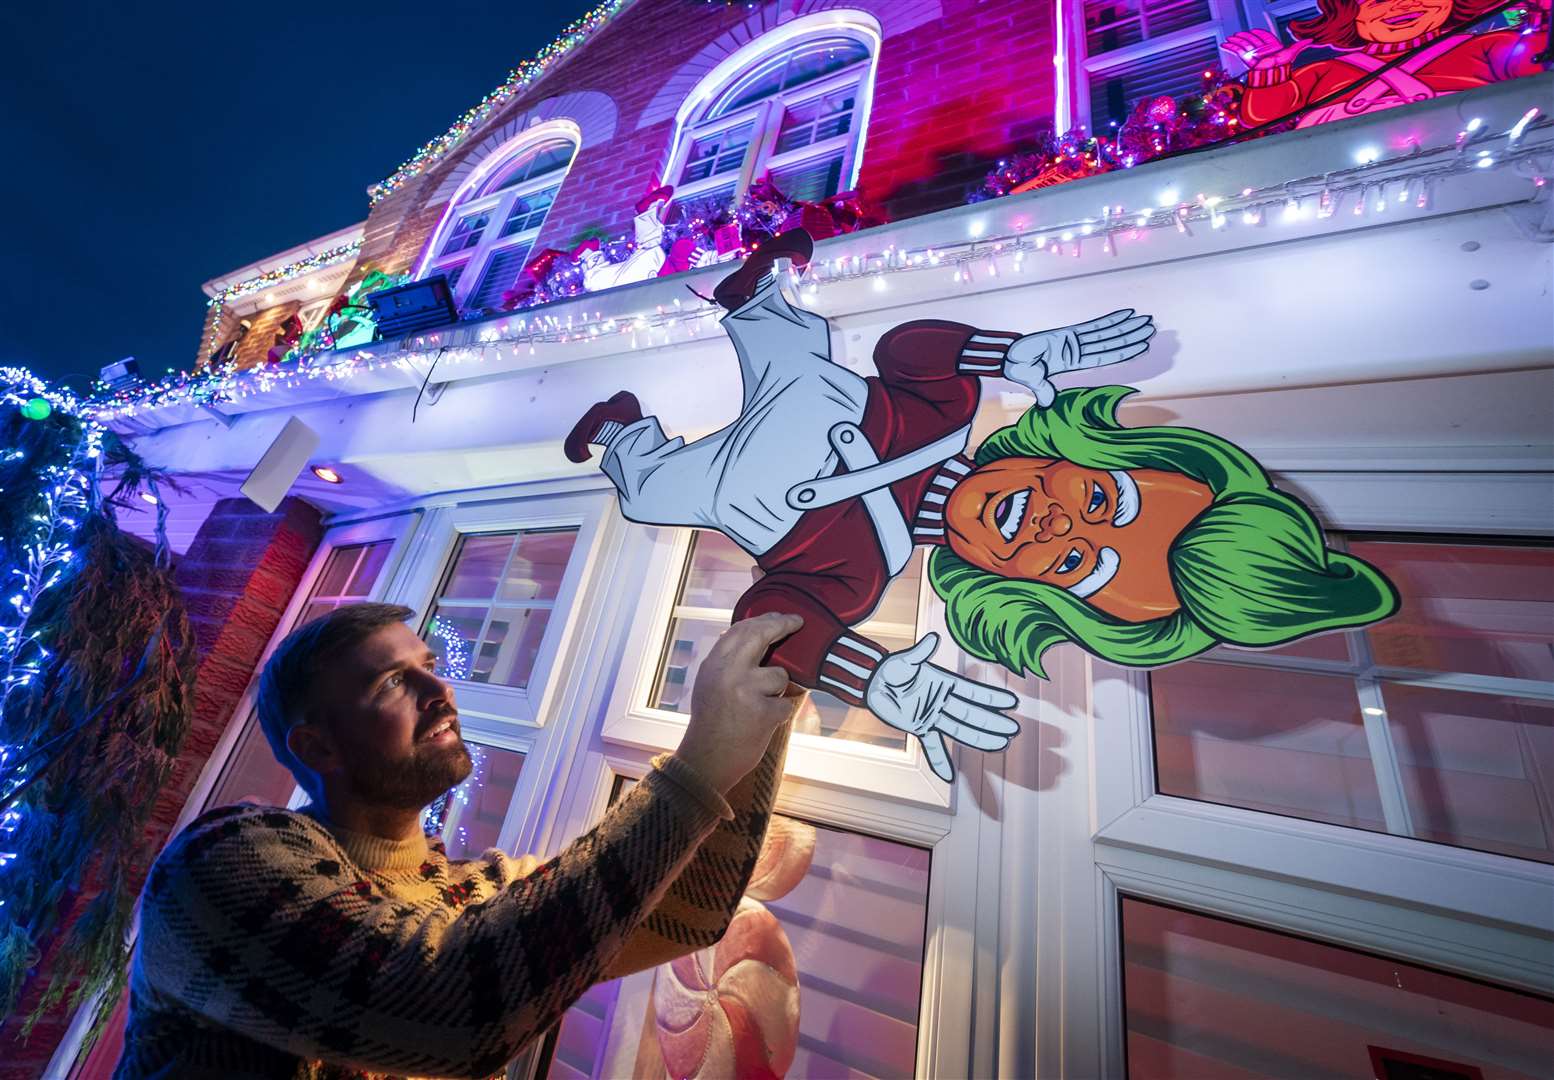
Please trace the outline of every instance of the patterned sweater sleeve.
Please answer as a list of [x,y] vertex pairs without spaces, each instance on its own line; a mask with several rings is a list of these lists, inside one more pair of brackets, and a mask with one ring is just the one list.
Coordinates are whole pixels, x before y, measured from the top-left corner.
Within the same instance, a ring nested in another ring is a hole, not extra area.
[[592,830],[532,873],[507,885],[489,901],[460,910],[415,915],[384,895],[368,880],[344,880],[315,868],[335,864],[343,855],[325,828],[299,815],[280,812],[229,814],[187,830],[156,864],[144,897],[138,974],[147,989],[228,1030],[299,1057],[394,1074],[484,1077],[496,1072],[610,970],[630,935],[657,906],[720,820],[719,808],[676,779],[673,767],[653,770]]
[[711,836],[701,844],[690,863],[669,888],[664,897],[633,934],[608,969],[607,979],[646,969],[717,943],[726,931],[756,865],[783,772],[791,725],[785,725],[774,734],[761,763],[728,793],[727,801],[734,815],[720,823]]

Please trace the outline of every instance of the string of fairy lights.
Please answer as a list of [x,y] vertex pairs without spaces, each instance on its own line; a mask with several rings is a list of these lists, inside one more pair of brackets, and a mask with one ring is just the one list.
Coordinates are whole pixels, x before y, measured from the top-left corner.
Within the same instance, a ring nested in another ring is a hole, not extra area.
[[[37,491],[0,491],[0,499],[21,500],[21,536],[0,537],[0,551],[16,553],[0,582],[0,731],[4,733],[6,712],[15,693],[27,687],[40,676],[51,654],[32,624],[32,615],[45,593],[62,583],[75,556],[75,534],[88,508],[102,454],[103,425],[86,415],[81,402],[67,391],[53,388],[24,368],[0,367],[0,407],[17,407],[28,421],[45,421],[55,410],[75,417],[79,422],[79,437],[62,462],[40,469]],[[0,806],[25,784],[33,766],[23,748],[0,740]],[[4,849],[24,821],[22,811],[8,805],[0,814],[0,868],[14,860],[17,854]],[[3,452],[0,463],[11,464],[23,459],[27,452],[13,447]]]
[[[1515,170],[1529,179],[1533,198],[1545,197],[1554,154],[1547,140],[1528,139],[1529,132],[1545,133],[1554,125],[1533,106],[1508,129],[1496,133],[1474,119],[1448,144],[1390,152],[1366,144],[1356,148],[1352,167],[1224,194],[1184,193],[1166,182],[1155,201],[1143,206],[1105,205],[1088,215],[995,234],[984,233],[985,215],[972,215],[963,240],[920,247],[888,245],[881,249],[814,261],[801,278],[802,295],[813,300],[828,285],[868,278],[876,291],[887,292],[895,275],[946,273],[952,286],[1029,272],[1043,256],[1077,259],[1116,255],[1120,247],[1165,229],[1192,238],[1229,229],[1278,227],[1328,219],[1340,213],[1380,220],[1429,209],[1436,187],[1446,178],[1486,170]],[[438,368],[539,351],[537,347],[612,338],[635,350],[700,336],[723,309],[689,295],[629,315],[582,311],[575,302],[528,310],[355,349],[320,352],[278,367],[186,373],[96,399],[93,414],[103,423],[170,406],[234,403],[320,380],[335,382],[386,369],[398,369],[409,379],[435,362]]]
[[511,71],[505,81],[457,119],[449,129],[420,148],[388,177],[369,188],[369,200],[373,206],[430,167],[460,143],[488,117],[535,82],[563,58],[591,37],[631,0],[605,0],[562,30],[559,36],[539,51],[533,58],[522,61]]
[[204,350],[207,355],[216,350],[225,331],[222,325],[222,316],[226,306],[245,297],[298,278],[356,256],[363,242],[359,238],[344,244],[315,254],[233,284],[222,290],[208,301],[210,313],[207,319],[210,335]]

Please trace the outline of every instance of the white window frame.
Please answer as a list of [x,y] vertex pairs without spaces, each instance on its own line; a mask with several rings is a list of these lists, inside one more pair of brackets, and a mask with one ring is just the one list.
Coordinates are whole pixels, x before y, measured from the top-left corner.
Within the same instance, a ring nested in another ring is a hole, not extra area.
[[[519,199],[554,188],[558,199],[581,144],[581,133],[575,124],[560,119],[529,128],[486,159],[459,188],[427,244],[415,276],[419,279],[435,274],[447,274],[460,267],[464,268],[453,290],[455,303],[461,310],[477,290],[494,256],[520,245],[531,248],[548,220],[549,208],[538,224],[505,237],[499,234]],[[494,179],[529,153],[558,140],[569,141],[573,154],[565,166],[498,191],[479,194]],[[476,246],[445,255],[441,251],[460,221],[480,212],[490,216],[480,241]]]
[[[649,706],[660,675],[659,666],[677,607],[676,601],[691,553],[694,530],[658,528],[650,530],[652,548],[620,673],[601,732],[604,739],[621,744],[655,750],[673,750],[677,745],[687,723],[687,713]],[[944,811],[952,808],[951,788],[933,774],[916,737],[907,736],[905,750],[818,735],[795,734],[790,745],[787,773],[812,782],[880,794]],[[934,630],[947,640],[942,611],[933,599],[926,572],[917,599],[916,638]],[[958,754],[958,762],[975,755],[971,752]]]
[[462,536],[501,532],[577,528],[577,536],[526,688],[452,679],[464,736],[475,743],[524,753],[525,761],[497,844],[507,850],[536,850],[535,839],[544,832],[549,783],[590,718],[576,703],[591,683],[579,673],[565,679],[555,677],[563,658],[577,655],[584,636],[592,632],[598,590],[608,584],[609,551],[618,550],[620,526],[613,509],[613,492],[596,489],[558,491],[430,508],[402,574],[391,586],[390,598],[416,610],[418,633],[435,603],[449,563]]
[[[1018,1022],[1012,1011],[1035,1008],[1065,1017],[1061,1032],[1030,1045],[1017,1038],[998,1057],[1031,1053],[1034,1074],[1060,1076],[1121,1075],[1126,1061],[1119,904],[1125,894],[1547,995],[1554,991],[1554,877],[1548,865],[1492,853],[1160,794],[1156,791],[1148,674],[1107,664],[1070,647],[1048,653],[1049,680],[1037,684],[1039,699],[1021,738],[1053,738],[1066,757],[1080,757],[1089,780],[1043,791],[1040,814],[1013,790],[1035,779],[999,776],[993,797],[1004,807],[1003,819],[989,826],[995,836],[1030,846],[1048,884],[1005,877],[997,916],[1005,987],[1034,987],[999,1003],[1006,1024]],[[1367,473],[1366,450],[1353,448],[1354,473],[1290,473],[1275,482],[1303,493],[1335,532],[1418,532],[1422,541],[1451,537],[1554,536],[1554,508],[1547,506],[1547,478],[1538,474],[1453,474]],[[1051,965],[1041,957],[1092,949],[1098,962]],[[1028,911],[1036,911],[1034,926],[1019,926]]]
[[[1073,83],[1069,90],[1070,115],[1092,133],[1097,131],[1090,107],[1090,83],[1092,78],[1105,78],[1134,65],[1182,46],[1213,38],[1217,46],[1232,34],[1254,25],[1273,29],[1275,17],[1312,6],[1312,0],[1207,0],[1211,18],[1199,24],[1093,56],[1088,52],[1083,0],[1061,0],[1065,5],[1067,68],[1072,73]],[[1223,65],[1229,61],[1221,52],[1218,61]]]
[[[767,173],[832,156],[839,148],[843,151],[838,191],[854,189],[861,166],[879,54],[880,34],[877,23],[861,12],[835,11],[796,19],[754,40],[718,65],[687,97],[677,117],[675,137],[662,176],[676,187],[676,200],[685,204],[733,183],[733,200],[742,196],[754,181]],[[868,49],[868,58],[842,70],[761,100],[708,122],[701,119],[722,93],[751,69],[818,37],[848,36]],[[849,132],[774,156],[773,151],[787,109],[853,85],[857,87]],[[682,184],[678,182],[696,140],[747,123],[752,124],[752,132],[740,169]]]

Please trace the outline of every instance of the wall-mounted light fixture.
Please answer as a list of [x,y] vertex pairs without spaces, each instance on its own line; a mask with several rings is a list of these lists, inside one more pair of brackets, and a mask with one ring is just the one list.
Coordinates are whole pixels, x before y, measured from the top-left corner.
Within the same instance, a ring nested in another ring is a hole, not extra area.
[[329,467],[321,465],[313,465],[310,469],[317,478],[327,483],[334,484],[339,484],[343,482],[341,475],[333,469]]

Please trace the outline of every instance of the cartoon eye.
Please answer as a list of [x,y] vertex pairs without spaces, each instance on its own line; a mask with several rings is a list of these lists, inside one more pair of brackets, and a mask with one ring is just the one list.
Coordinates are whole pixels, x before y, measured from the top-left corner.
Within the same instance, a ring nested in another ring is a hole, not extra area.
[[1061,564],[1056,568],[1056,572],[1060,574],[1067,574],[1077,569],[1083,560],[1082,553],[1076,548],[1072,548],[1064,558]]
[[1086,511],[1086,514],[1092,515],[1098,512],[1105,506],[1107,501],[1105,493],[1098,485],[1094,485]]

